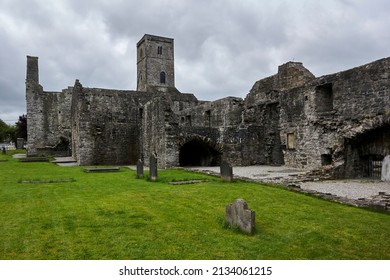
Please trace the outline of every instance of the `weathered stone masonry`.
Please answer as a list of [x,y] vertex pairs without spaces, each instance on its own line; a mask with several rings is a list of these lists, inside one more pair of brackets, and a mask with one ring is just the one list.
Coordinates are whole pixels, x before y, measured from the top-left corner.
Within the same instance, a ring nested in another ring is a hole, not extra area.
[[276,74],[256,82],[245,99],[229,97],[214,101],[200,101],[192,94],[181,93],[174,86],[174,54],[173,39],[146,35],[137,43],[137,91],[90,88],[83,87],[77,79],[75,85],[60,92],[45,92],[39,84],[38,57],[27,57],[26,98],[27,102],[29,155],[72,155],[81,165],[102,164],[135,164],[139,158],[147,164],[151,154],[157,154],[159,168],[192,165],[219,165],[223,159],[234,165],[266,164],[325,170],[338,177],[365,177],[380,178],[380,169],[383,158],[390,153],[390,57],[335,74],[316,77],[299,62],[289,62],[280,66]]

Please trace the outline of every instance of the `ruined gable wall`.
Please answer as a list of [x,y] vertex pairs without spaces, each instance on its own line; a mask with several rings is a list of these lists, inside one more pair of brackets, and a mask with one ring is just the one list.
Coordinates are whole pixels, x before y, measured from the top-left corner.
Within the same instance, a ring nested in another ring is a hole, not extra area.
[[[245,106],[244,121],[251,136],[246,143],[246,158],[250,159],[251,164],[270,164],[274,165],[291,164],[288,153],[286,157],[285,149],[287,145],[285,135],[294,131],[296,126],[300,124],[304,108],[304,104],[303,97],[298,89],[314,79],[314,75],[309,72],[301,63],[295,62],[289,62],[280,66],[277,74],[256,82],[245,99]],[[294,157],[294,164],[296,159]]]
[[70,155],[70,148],[69,144],[71,139],[70,118],[71,98],[71,88],[65,89],[61,92],[44,92],[42,86],[30,80],[26,84],[26,98],[27,106],[28,128],[28,155],[58,156],[66,156]]

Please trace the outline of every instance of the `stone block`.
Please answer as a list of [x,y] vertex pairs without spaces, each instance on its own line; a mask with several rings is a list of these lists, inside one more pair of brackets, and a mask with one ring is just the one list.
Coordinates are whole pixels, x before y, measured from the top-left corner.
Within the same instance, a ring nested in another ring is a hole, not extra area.
[[23,149],[24,147],[24,139],[22,138],[17,138],[16,144],[16,148],[19,149]]
[[136,168],[137,170],[136,169],[137,174],[137,178],[140,179],[144,178],[144,164],[142,160],[140,158],[137,162]]
[[220,168],[221,178],[224,182],[225,181],[231,182],[233,179],[233,170],[229,163],[225,161],[222,161]]
[[381,176],[381,180],[384,181],[390,181],[390,155],[387,155],[383,160],[382,165]]
[[246,233],[252,234],[255,228],[255,211],[248,209],[248,206],[245,200],[241,199],[236,199],[233,203],[226,206],[226,224],[230,227],[237,227],[242,231]]
[[150,157],[149,164],[149,179],[152,181],[156,181],[158,176],[157,171],[157,159],[155,155],[153,153]]

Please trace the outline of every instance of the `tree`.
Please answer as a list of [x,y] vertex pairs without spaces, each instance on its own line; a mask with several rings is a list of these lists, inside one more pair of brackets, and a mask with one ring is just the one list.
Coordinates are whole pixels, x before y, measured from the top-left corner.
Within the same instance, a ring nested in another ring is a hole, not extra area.
[[15,127],[11,126],[7,124],[2,120],[0,118],[0,142],[10,141],[14,138],[15,132]]
[[23,138],[23,139],[27,140],[27,116],[23,114],[22,116],[19,116],[19,118],[18,122],[15,123],[16,126],[15,131],[15,139],[19,138]]

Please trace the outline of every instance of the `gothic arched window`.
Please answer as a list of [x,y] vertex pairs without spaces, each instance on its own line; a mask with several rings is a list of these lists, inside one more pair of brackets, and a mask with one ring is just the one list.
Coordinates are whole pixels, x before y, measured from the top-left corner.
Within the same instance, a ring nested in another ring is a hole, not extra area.
[[166,76],[165,72],[161,71],[163,72],[160,72],[160,82],[161,84],[165,84],[166,82]]

